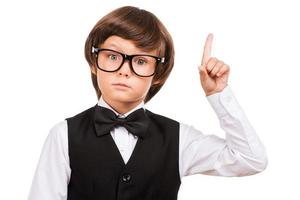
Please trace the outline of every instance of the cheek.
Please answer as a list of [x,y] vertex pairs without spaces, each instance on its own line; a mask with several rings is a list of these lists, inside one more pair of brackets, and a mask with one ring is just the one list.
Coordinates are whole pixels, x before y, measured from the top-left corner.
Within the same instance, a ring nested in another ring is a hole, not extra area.
[[142,80],[137,81],[135,85],[137,90],[140,92],[138,93],[143,93],[145,95],[147,94],[149,89],[150,89],[151,85],[151,80],[153,79],[143,79],[145,80],[140,81]]
[[98,86],[101,91],[105,90],[105,86],[109,83],[110,83],[109,79],[110,80],[108,75],[103,73],[103,72],[98,70],[97,75],[97,80]]

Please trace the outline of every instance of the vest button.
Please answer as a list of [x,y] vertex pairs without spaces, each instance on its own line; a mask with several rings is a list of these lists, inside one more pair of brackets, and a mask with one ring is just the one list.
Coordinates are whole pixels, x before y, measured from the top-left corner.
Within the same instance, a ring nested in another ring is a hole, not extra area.
[[122,181],[125,182],[129,182],[131,179],[131,175],[129,174],[124,174],[122,177]]

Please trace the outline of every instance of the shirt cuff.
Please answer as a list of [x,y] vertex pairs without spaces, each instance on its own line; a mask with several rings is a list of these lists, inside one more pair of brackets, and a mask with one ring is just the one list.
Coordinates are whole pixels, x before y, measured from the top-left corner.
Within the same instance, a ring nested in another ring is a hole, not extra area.
[[242,112],[243,112],[234,95],[228,84],[221,92],[218,92],[208,96],[206,96],[207,99],[214,110],[218,117],[222,117],[226,115],[230,115],[233,116],[242,114]]

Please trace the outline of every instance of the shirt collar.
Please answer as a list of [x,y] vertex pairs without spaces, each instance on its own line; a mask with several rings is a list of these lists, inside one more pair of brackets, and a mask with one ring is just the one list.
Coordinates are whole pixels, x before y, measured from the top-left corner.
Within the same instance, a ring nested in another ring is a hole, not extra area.
[[122,118],[125,118],[126,117],[131,113],[136,110],[140,108],[143,108],[145,111],[145,105],[143,100],[139,105],[138,105],[134,108],[126,113],[124,115],[120,114],[116,111],[107,103],[105,101],[102,97],[101,95],[100,99],[99,99],[97,104],[99,105],[97,106],[101,106],[107,108],[111,110],[118,116]]

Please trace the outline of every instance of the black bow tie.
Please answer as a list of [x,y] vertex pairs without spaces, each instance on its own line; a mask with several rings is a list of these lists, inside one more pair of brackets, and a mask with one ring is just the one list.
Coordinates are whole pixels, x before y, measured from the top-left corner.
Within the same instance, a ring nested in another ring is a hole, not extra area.
[[131,113],[125,118],[118,118],[118,116],[111,110],[107,108],[100,106],[96,105],[95,114],[95,124],[96,132],[97,136],[101,136],[110,133],[110,130],[114,128],[114,127],[121,126],[125,127],[130,133],[139,137],[144,138],[149,124],[149,119],[145,112],[143,108],[138,109]]

